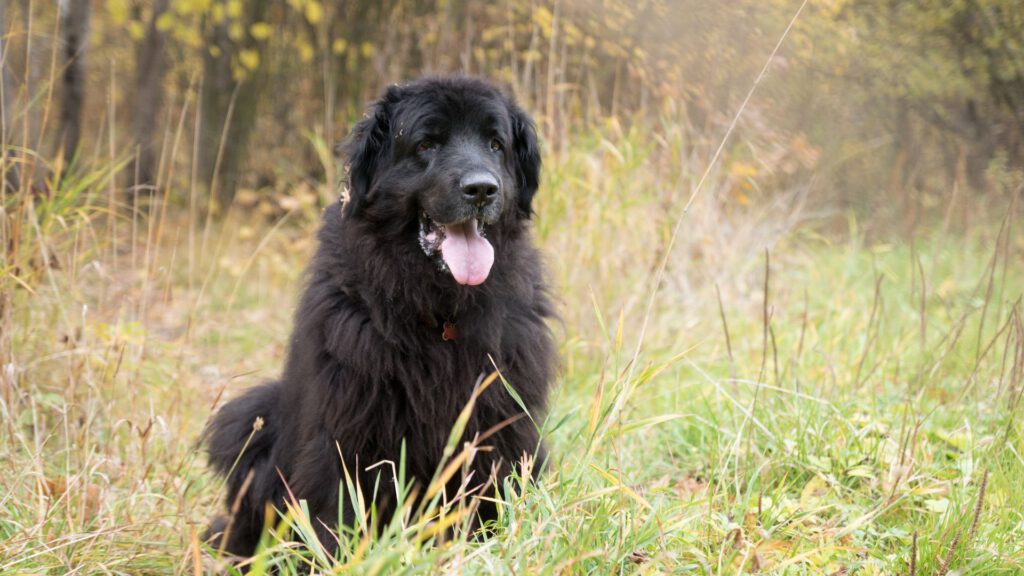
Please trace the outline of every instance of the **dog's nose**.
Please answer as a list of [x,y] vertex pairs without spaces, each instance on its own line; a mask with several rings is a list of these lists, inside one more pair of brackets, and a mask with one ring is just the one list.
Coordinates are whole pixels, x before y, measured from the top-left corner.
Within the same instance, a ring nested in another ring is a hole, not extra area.
[[495,176],[487,172],[479,171],[469,173],[462,178],[460,182],[460,187],[464,197],[468,201],[477,205],[484,206],[493,202],[497,195],[499,188],[498,182]]

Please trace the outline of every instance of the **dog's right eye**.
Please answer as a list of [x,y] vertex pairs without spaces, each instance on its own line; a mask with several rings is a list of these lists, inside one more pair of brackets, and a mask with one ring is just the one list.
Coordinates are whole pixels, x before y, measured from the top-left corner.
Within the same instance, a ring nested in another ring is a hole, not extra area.
[[416,148],[416,152],[419,154],[423,154],[434,151],[438,148],[438,144],[434,141],[429,139],[426,139],[419,142]]

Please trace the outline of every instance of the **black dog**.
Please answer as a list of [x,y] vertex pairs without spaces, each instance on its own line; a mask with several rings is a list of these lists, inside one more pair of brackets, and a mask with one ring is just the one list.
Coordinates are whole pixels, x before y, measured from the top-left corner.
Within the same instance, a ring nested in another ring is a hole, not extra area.
[[[527,409],[500,383],[488,387],[478,399],[462,439],[466,442],[491,432],[470,465],[469,486],[479,490],[497,470],[497,487],[526,454],[540,465],[545,458],[538,431],[553,370],[554,348],[546,320],[554,315],[530,235],[531,201],[538,188],[541,161],[533,121],[507,96],[481,79],[443,76],[391,87],[355,128],[346,145],[350,184],[347,202],[327,208],[319,235],[320,247],[310,266],[308,284],[297,311],[283,378],[250,390],[221,408],[206,431],[210,464],[227,478],[229,514],[211,527],[213,541],[233,554],[251,556],[263,532],[266,504],[282,509],[288,492],[306,501],[320,540],[330,551],[338,546],[329,531],[356,518],[349,497],[339,512],[339,493],[346,469],[366,493],[378,485],[375,506],[382,521],[389,521],[395,510],[392,468],[373,465],[383,461],[398,463],[404,441],[407,473],[423,490],[438,469],[449,434],[478,382],[497,367]],[[479,499],[478,521],[495,517],[494,505]],[[467,478],[457,474],[446,489],[452,491]]]

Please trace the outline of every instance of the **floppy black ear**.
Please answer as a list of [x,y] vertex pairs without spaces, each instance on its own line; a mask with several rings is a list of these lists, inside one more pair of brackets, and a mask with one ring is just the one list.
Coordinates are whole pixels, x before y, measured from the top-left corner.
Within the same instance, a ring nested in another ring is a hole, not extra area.
[[373,105],[364,118],[357,123],[343,145],[344,153],[348,169],[348,199],[344,211],[347,216],[357,213],[368,199],[372,190],[374,177],[391,144],[389,136],[393,104],[398,101],[398,88],[392,86],[382,98]]
[[541,164],[541,159],[535,126],[531,118],[516,104],[510,102],[509,109],[512,122],[513,142],[512,147],[518,191],[517,207],[521,216],[528,219],[532,214],[532,200],[538,189]]

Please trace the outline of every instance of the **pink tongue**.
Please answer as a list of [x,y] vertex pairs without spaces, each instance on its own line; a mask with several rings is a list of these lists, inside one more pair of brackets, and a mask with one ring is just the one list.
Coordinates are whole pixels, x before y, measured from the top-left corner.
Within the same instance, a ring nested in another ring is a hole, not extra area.
[[486,280],[494,260],[494,250],[490,243],[478,234],[476,219],[472,219],[464,223],[445,226],[445,238],[441,245],[442,256],[453,276],[459,284],[468,285],[479,285]]

